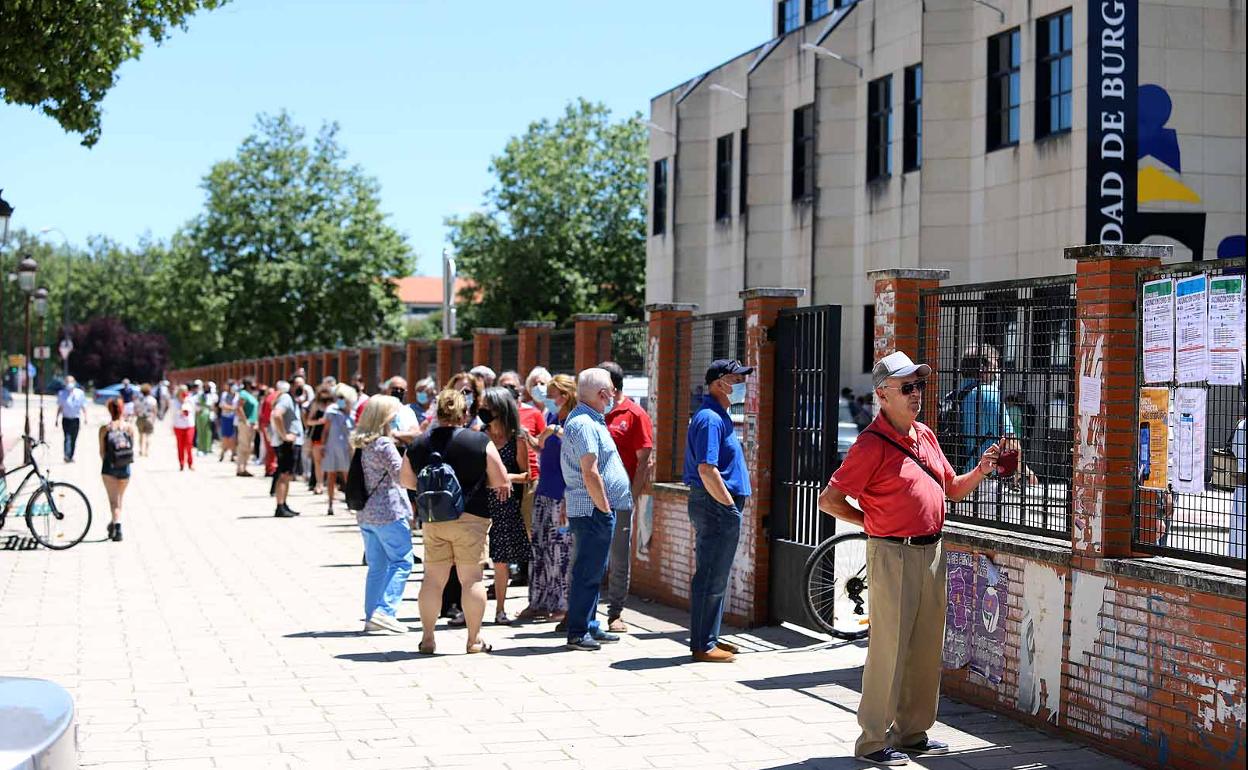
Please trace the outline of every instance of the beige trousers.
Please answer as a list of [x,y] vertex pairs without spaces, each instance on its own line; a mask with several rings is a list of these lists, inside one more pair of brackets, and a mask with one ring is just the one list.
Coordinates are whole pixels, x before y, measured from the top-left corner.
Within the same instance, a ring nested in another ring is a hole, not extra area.
[[947,597],[946,592],[946,562],[942,542],[917,547],[871,537],[867,545],[870,627],[868,655],[864,669],[858,719],[862,732],[854,747],[857,757],[872,753],[890,745],[896,747],[910,746],[926,740],[926,731],[935,723],[938,706]]
[[253,448],[254,428],[244,419],[236,416],[235,420],[237,433],[236,458],[236,467],[238,473],[247,470],[247,464]]

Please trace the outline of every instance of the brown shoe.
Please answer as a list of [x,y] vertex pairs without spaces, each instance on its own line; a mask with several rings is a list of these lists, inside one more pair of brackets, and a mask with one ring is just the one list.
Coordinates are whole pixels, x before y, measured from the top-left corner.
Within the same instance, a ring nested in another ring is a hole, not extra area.
[[736,645],[722,640],[716,642],[716,648],[734,655],[740,653],[740,648]]
[[720,649],[718,647],[704,652],[694,652],[692,656],[694,662],[703,662],[726,663],[735,661],[735,656],[733,653]]
[[607,630],[612,633],[629,633],[629,627],[620,617],[617,617],[609,619]]

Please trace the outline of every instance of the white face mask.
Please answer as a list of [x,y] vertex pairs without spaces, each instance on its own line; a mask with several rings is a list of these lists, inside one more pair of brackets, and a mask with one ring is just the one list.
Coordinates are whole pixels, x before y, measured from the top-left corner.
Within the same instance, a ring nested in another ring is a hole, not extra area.
[[743,382],[733,385],[729,399],[731,404],[742,404],[745,402],[746,394],[746,384]]
[[532,398],[535,402],[543,402],[547,400],[547,388],[545,384],[537,383],[529,391]]

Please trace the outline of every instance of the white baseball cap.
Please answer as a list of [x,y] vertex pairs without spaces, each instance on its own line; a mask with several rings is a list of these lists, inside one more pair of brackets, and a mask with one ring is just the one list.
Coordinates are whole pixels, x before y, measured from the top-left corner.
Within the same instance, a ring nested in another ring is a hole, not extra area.
[[917,374],[921,377],[928,377],[931,373],[931,367],[926,364],[915,364],[904,352],[896,351],[882,358],[875,365],[872,372],[874,388],[879,388],[889,377],[902,377]]

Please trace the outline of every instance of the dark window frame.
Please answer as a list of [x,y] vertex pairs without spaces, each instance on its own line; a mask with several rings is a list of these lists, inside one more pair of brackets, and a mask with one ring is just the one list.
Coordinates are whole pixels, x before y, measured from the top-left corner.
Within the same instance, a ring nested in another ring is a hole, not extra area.
[[740,150],[738,202],[738,211],[740,215],[744,215],[748,207],[747,191],[748,187],[748,129],[744,128],[740,130]]
[[822,18],[831,12],[833,4],[832,0],[807,0],[806,5],[806,17],[807,23]]
[[652,211],[652,235],[656,236],[665,234],[666,230],[668,186],[668,158],[660,158],[653,163]]
[[732,219],[733,155],[733,134],[729,133],[717,138],[716,143],[715,207],[715,219],[718,222]]
[[[1069,8],[1037,20],[1036,28],[1035,103],[1035,136],[1037,140],[1051,136],[1068,133],[1072,130],[1073,116],[1073,12]],[[1057,36],[1057,45],[1053,47],[1054,31]],[[1056,108],[1056,122],[1053,116]]]
[[871,81],[868,85],[868,105],[866,167],[867,182],[873,182],[889,178],[892,174],[892,144],[893,130],[892,93],[892,78],[891,74]]
[[815,122],[814,103],[795,109],[793,113],[792,200],[797,201],[808,201],[813,199],[815,190],[814,168],[815,156]]
[[903,157],[903,173],[920,169],[922,165],[922,96],[923,92],[922,81],[923,65],[919,63],[906,68],[904,72]]
[[1020,139],[1021,62],[1020,29],[1016,27],[988,38],[987,49],[987,75],[986,79],[987,99],[985,134],[987,152],[1017,146]]
[[801,27],[800,9],[799,0],[779,0],[778,4],[777,25],[777,36],[781,37]]

